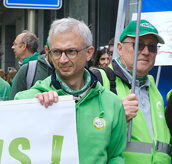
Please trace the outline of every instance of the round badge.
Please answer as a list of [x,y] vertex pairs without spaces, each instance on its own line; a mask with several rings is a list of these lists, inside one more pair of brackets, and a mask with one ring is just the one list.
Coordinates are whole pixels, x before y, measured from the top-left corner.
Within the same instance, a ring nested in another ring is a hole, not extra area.
[[106,124],[104,119],[97,117],[95,119],[94,117],[93,124],[96,129],[104,129],[105,125]]

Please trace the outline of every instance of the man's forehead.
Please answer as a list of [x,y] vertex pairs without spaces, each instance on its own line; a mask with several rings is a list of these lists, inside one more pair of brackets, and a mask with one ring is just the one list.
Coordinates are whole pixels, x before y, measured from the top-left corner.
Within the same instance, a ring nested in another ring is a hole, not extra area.
[[72,47],[70,46],[74,47],[73,46],[75,47],[82,46],[84,42],[83,38],[82,38],[78,32],[66,32],[68,33],[60,32],[62,33],[57,33],[52,36],[49,41],[50,48],[58,46],[66,48],[64,47]]
[[16,37],[16,41],[21,40],[25,34],[23,33],[21,34],[20,34]]
[[[151,42],[156,43],[157,43],[157,39],[154,35],[150,34],[142,36],[139,37],[139,41]],[[135,37],[126,37],[125,41],[126,40],[135,41]]]

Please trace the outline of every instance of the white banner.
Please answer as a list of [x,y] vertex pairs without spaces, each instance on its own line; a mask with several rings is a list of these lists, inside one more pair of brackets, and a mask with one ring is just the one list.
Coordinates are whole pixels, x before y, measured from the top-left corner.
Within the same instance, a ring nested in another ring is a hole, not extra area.
[[79,164],[78,153],[77,139],[76,130],[76,124],[75,103],[72,99],[72,96],[59,96],[60,100],[58,103],[54,104],[46,109],[39,103],[37,99],[21,100],[12,101],[0,102],[0,163],[3,164],[68,164],[70,163],[75,164]]
[[[155,63],[155,66],[172,65],[172,11],[164,12],[150,12],[142,13],[141,15],[141,19],[145,19],[147,20],[151,23],[158,29],[159,33],[164,40],[165,42],[166,43],[162,45],[161,43],[160,47],[161,46],[158,52]],[[136,20],[137,16],[136,12],[131,19]]]

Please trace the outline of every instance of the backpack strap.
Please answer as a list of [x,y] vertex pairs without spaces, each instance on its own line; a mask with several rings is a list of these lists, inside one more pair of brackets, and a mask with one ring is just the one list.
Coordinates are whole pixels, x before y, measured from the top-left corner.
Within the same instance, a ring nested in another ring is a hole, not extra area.
[[110,84],[110,89],[113,93],[117,94],[116,87],[116,74],[115,73],[111,68],[107,67],[103,67],[100,69],[103,69],[105,71],[106,75],[109,80]]
[[38,60],[32,60],[34,61],[29,61],[28,63],[28,67],[26,79],[27,89],[31,88],[33,81],[35,73]]

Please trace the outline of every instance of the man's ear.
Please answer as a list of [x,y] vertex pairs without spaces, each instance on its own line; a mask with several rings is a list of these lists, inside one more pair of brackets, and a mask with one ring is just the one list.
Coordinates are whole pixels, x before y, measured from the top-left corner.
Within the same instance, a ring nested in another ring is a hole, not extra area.
[[24,50],[25,49],[27,48],[27,43],[24,42],[22,46]]
[[91,60],[92,57],[94,53],[94,47],[93,46],[89,46],[87,49],[87,61]]
[[120,56],[122,50],[122,46],[120,42],[118,42],[117,45],[117,52]]

